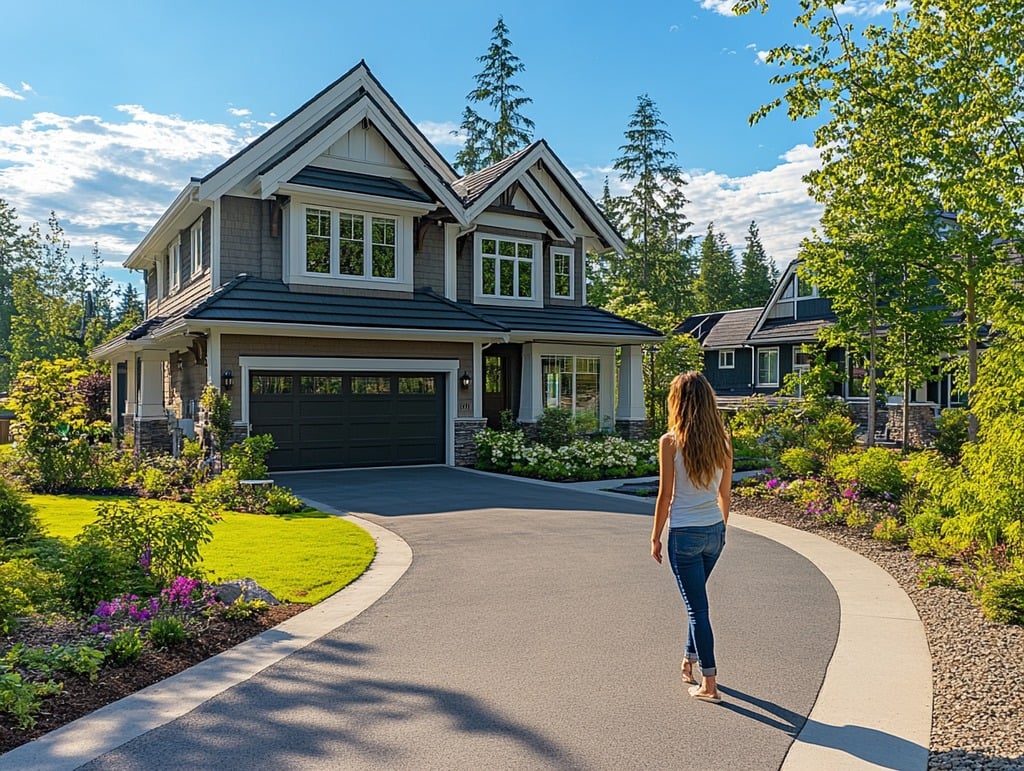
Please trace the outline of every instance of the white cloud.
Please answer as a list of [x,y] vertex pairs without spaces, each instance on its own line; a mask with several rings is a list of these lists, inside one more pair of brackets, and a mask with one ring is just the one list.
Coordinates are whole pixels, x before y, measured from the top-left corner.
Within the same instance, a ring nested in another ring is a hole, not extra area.
[[13,90],[4,84],[0,82],[0,99],[7,98],[18,100],[24,100],[24,97]]
[[755,52],[758,48],[758,47],[756,43],[750,43],[745,46],[745,49],[750,50],[754,50]]
[[34,222],[45,222],[51,210],[56,213],[76,255],[86,255],[96,242],[107,264],[119,266],[192,175],[206,173],[254,138],[248,131],[229,125],[186,120],[180,117],[152,113],[137,105],[118,105],[119,117],[109,120],[90,115],[68,116],[40,112],[16,125],[0,126],[0,187],[4,199],[16,209],[22,228]]
[[898,0],[894,7],[890,7],[884,0],[846,0],[848,1],[835,7],[835,14],[859,17],[872,17],[895,12],[905,12],[911,9],[911,3],[907,0]]
[[[786,152],[774,168],[745,176],[733,177],[714,171],[697,169],[687,172],[689,182],[684,191],[690,202],[683,211],[693,224],[690,232],[698,236],[703,234],[709,222],[714,222],[716,232],[724,233],[730,244],[738,251],[742,251],[750,222],[756,220],[762,243],[780,270],[796,256],[801,242],[820,221],[820,207],[808,196],[802,177],[819,165],[819,155],[816,148],[801,144]],[[581,183],[595,199],[600,199],[604,182],[607,176],[611,195],[625,195],[629,189],[620,182],[611,167],[594,167],[576,173]]]
[[669,28],[669,33],[677,32],[680,28],[681,27],[677,24],[671,24]]
[[227,111],[231,115],[239,117],[243,117],[251,115],[251,111],[249,109],[241,108],[229,107]]
[[33,92],[34,90],[31,85],[28,84],[22,80],[21,84],[21,88],[22,92]]
[[739,0],[698,0],[703,9],[712,11],[724,16],[731,17],[735,16],[733,9]]
[[759,64],[765,64],[769,55],[769,51],[764,51],[758,50],[756,53],[756,57],[755,62]]
[[459,125],[450,121],[446,122],[421,121],[415,125],[435,147],[452,146],[461,147],[465,142],[465,138],[459,131]]

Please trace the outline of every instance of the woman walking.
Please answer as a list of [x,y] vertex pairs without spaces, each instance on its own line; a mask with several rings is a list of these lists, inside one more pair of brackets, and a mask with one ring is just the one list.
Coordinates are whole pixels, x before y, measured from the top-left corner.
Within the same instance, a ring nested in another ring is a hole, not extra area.
[[[689,615],[688,639],[682,664],[683,681],[692,685],[687,691],[693,698],[716,703],[722,701],[718,691],[713,631],[710,622],[706,583],[723,549],[731,499],[732,450],[728,435],[717,406],[714,390],[701,372],[688,372],[675,377],[670,386],[668,401],[668,432],[661,437],[659,447],[659,486],[652,534],[651,555],[660,565],[662,561],[662,534],[665,524],[669,524],[668,557]],[[693,662],[699,663],[702,677],[699,685],[693,675]]]

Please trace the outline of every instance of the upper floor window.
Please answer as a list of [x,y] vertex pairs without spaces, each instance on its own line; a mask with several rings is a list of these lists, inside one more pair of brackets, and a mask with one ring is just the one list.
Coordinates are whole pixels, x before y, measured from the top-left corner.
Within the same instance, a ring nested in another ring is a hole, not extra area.
[[203,259],[202,255],[203,249],[203,245],[202,218],[192,226],[190,233],[190,273],[194,276],[201,272]]
[[478,233],[476,235],[476,258],[475,263],[477,270],[476,299],[483,302],[528,302],[538,305],[542,304],[542,294],[539,290],[538,278],[541,249],[541,244],[537,241]]
[[304,235],[303,273],[338,277],[383,280],[396,280],[399,276],[399,246],[402,219],[398,217],[322,207],[304,207],[305,230]]
[[164,272],[165,279],[163,295],[166,295],[176,291],[180,285],[181,242],[180,244],[180,237],[169,245],[165,259]]
[[573,268],[574,254],[572,250],[554,249],[551,255],[551,297],[571,299],[574,295],[574,273]]

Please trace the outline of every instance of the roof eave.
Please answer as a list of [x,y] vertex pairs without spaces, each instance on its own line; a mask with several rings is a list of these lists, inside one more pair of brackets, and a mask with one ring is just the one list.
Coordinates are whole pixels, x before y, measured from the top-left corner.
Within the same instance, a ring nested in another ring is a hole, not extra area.
[[191,180],[183,189],[168,208],[151,228],[123,264],[124,268],[141,270],[147,268],[151,263],[154,252],[163,251],[176,229],[171,226],[191,209],[196,209],[196,215],[206,208],[198,199],[200,183],[196,180]]

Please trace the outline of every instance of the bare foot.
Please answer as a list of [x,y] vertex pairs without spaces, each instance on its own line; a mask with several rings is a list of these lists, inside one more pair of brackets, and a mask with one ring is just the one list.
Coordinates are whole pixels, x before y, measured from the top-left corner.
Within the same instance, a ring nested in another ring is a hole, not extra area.
[[684,659],[681,666],[683,682],[687,684],[695,685],[698,683],[693,676],[693,662],[688,660]]

